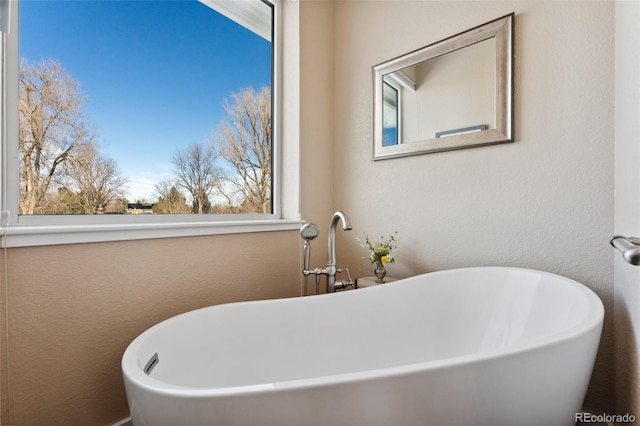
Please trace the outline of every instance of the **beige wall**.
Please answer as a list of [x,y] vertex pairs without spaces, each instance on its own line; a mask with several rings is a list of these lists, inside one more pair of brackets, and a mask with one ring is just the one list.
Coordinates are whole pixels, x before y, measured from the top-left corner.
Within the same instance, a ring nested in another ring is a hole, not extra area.
[[126,347],[134,338],[151,325],[177,314],[205,306],[236,301],[298,296],[299,292],[299,239],[297,231],[201,237],[8,249],[8,286],[7,290],[8,320],[8,374],[3,363],[2,379],[7,399],[3,405],[3,425],[109,425],[129,416],[120,367],[121,357]]
[[[312,267],[324,267],[327,261],[327,235],[329,221],[334,209],[340,209],[333,203],[333,163],[334,119],[332,107],[334,98],[333,85],[333,10],[331,2],[304,2],[299,12],[300,28],[300,63],[301,75],[300,98],[301,129],[300,133],[301,189],[300,197],[303,219],[317,224],[321,234],[312,242]],[[309,286],[311,293],[315,292],[315,284]]]
[[[640,123],[637,119],[640,115],[640,34],[637,29],[640,18],[640,2],[629,2],[625,1],[616,3],[616,141],[615,159],[616,163],[615,184],[616,188],[615,207],[615,233],[627,236],[640,236],[640,169]],[[616,410],[620,413],[632,413],[640,419],[640,268],[625,263],[619,253],[615,252],[615,304]]]
[[[360,258],[366,254],[354,238],[365,232],[378,235],[399,231],[398,264],[389,267],[389,275],[402,277],[428,271],[478,265],[512,265],[539,269],[564,275],[588,285],[604,300],[606,319],[599,354],[586,402],[587,409],[612,411],[613,399],[612,254],[607,242],[613,229],[614,47],[614,2],[403,1],[335,1],[334,6],[334,203],[349,214],[355,230],[350,234],[339,232],[339,263],[351,265],[354,275],[371,274]],[[515,143],[372,162],[372,66],[509,13],[515,11]]]

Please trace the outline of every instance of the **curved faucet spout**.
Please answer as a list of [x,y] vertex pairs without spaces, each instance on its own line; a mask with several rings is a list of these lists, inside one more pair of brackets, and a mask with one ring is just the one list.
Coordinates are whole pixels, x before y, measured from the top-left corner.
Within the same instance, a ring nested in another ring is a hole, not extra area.
[[348,216],[342,211],[338,211],[336,212],[335,212],[331,220],[331,226],[334,230],[336,226],[338,221],[338,220],[342,220],[343,224],[343,230],[347,231],[352,229]]
[[337,211],[333,215],[329,229],[329,253],[327,263],[327,293],[333,293],[336,289],[336,275],[337,271],[336,264],[336,229],[339,220],[342,220],[342,229],[349,232],[351,229],[351,223],[345,213],[341,211]]
[[348,216],[342,211],[338,211],[334,213],[334,214],[330,222],[330,229],[328,239],[328,259],[327,266],[336,266],[335,241],[335,235],[338,221],[342,219],[343,225],[343,230],[347,231],[352,229]]
[[343,230],[347,231],[352,229],[350,222],[346,214],[341,211],[337,211],[333,216],[330,223],[330,228],[328,238],[328,259],[326,271],[327,271],[327,292],[335,292],[335,285],[337,269],[336,266],[335,241],[335,236],[337,224],[340,219],[343,223]]

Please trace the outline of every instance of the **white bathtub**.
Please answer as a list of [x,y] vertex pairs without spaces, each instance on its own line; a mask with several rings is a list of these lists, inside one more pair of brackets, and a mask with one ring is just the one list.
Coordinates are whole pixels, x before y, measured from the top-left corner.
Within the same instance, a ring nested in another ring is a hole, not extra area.
[[[580,411],[593,366],[603,320],[603,305],[597,296],[585,286],[564,277],[526,269],[487,267],[436,272],[370,288],[312,297],[220,305],[189,312],[164,321],[139,335],[124,352],[122,366],[131,415],[134,426],[183,425],[367,426],[442,425],[573,426],[575,413]],[[158,359],[148,375],[143,370],[156,353]]]

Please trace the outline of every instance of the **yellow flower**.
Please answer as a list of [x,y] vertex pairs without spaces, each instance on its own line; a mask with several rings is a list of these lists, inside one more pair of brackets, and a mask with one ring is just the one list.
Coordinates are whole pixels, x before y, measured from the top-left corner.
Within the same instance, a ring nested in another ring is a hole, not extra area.
[[388,263],[388,259],[389,257],[385,255],[386,256],[382,256],[381,259],[382,265],[386,265]]

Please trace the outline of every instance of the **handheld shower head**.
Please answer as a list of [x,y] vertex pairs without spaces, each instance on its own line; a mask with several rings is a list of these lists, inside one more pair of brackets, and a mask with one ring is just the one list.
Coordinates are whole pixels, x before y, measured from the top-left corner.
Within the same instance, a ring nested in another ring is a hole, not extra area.
[[[311,223],[306,223],[301,227],[300,232],[301,237],[304,241],[304,265],[303,270],[308,272],[310,261],[310,244],[311,240],[315,239],[319,234],[318,228],[315,224]],[[305,271],[305,280],[303,296],[307,295],[308,280],[308,276]]]
[[312,240],[316,238],[319,234],[319,232],[318,228],[315,224],[311,223],[306,223],[301,227],[300,232],[301,238],[307,242]]
[[319,234],[318,228],[315,224],[311,223],[306,223],[301,227],[300,232],[301,238],[305,241],[304,246],[304,268],[306,271],[309,267],[310,259],[310,241],[316,238]]

